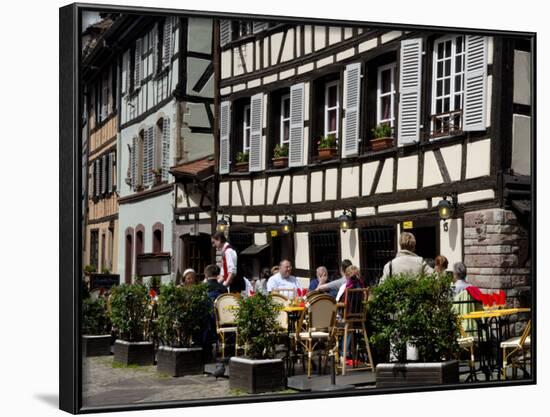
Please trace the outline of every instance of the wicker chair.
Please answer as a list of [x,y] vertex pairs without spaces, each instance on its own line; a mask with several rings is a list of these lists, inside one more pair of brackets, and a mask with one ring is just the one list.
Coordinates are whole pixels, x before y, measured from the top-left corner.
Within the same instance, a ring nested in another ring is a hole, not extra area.
[[[469,375],[466,381],[471,380],[477,381],[477,378],[475,370],[475,360],[474,349],[475,341],[473,336],[468,336],[465,331],[463,327],[460,318],[458,322],[460,332],[460,336],[457,341],[459,346],[460,352],[465,351],[468,352]],[[458,355],[460,360],[460,353]]]
[[230,293],[224,294],[217,297],[214,303],[214,307],[216,320],[216,331],[220,341],[222,361],[225,357],[226,334],[235,334],[235,353],[237,353],[238,346],[237,341],[237,332],[235,312],[238,307],[238,301],[239,297],[237,295]]
[[502,378],[505,380],[507,376],[507,370],[510,366],[513,371],[513,378],[517,377],[517,369],[520,368],[527,376],[527,364],[530,363],[531,357],[530,353],[531,349],[531,339],[530,335],[531,331],[531,320],[529,320],[521,336],[508,339],[505,341],[501,342],[500,346],[502,349],[503,362],[502,367]]
[[358,361],[358,353],[356,349],[353,356],[353,368],[349,370],[370,370],[374,372],[375,368],[369,342],[366,328],[367,312],[368,288],[359,288],[355,289],[346,289],[344,296],[344,300],[343,315],[339,326],[335,327],[336,339],[337,341],[341,335],[343,343],[343,361],[341,369],[342,375],[346,375],[347,342],[348,333],[354,337],[358,334],[362,334],[365,343],[368,359],[364,366],[360,367],[356,365]]
[[311,377],[311,369],[312,365],[311,361],[314,350],[320,344],[324,343],[324,352],[325,362],[334,340],[332,337],[336,314],[336,304],[334,298],[328,295],[319,295],[306,303],[305,308],[302,312],[298,321],[296,334],[295,335],[296,344],[302,346],[307,355],[307,376]]

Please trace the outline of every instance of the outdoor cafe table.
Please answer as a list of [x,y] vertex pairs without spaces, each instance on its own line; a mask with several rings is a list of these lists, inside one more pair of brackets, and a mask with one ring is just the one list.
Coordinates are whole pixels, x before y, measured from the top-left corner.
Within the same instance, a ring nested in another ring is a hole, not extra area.
[[478,339],[480,346],[480,369],[485,375],[487,380],[491,379],[492,371],[495,370],[498,372],[499,381],[501,377],[502,361],[502,353],[500,348],[500,344],[503,340],[503,327],[505,326],[504,337],[509,338],[508,320],[509,316],[521,313],[528,313],[532,310],[529,308],[510,308],[506,309],[490,309],[468,313],[460,316],[461,320],[474,319],[477,325]]

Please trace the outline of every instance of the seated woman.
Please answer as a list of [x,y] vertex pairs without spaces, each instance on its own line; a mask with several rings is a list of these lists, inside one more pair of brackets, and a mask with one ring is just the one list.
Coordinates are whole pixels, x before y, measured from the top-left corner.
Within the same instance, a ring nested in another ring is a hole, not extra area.
[[344,296],[346,289],[365,288],[361,278],[359,269],[355,266],[351,265],[345,271],[345,281],[340,287],[336,297],[336,302],[345,301],[341,298]]

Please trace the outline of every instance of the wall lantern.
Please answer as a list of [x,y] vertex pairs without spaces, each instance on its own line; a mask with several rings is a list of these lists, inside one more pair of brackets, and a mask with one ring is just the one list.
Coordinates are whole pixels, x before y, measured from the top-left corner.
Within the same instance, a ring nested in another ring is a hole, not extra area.
[[344,233],[348,230],[349,230],[351,226],[351,222],[355,219],[355,209],[344,209],[342,213],[338,218],[340,230],[344,232]]
[[[458,206],[457,192],[454,192],[449,195],[445,195],[442,200],[438,203],[438,210],[440,219],[444,221],[443,227],[445,232],[449,231],[448,230],[448,224],[447,220],[451,218],[456,210]],[[451,198],[451,201],[447,200],[447,196]]]
[[280,221],[280,225],[281,231],[283,234],[287,234],[291,233],[293,229],[294,223],[292,216],[288,215],[285,214],[284,218]]
[[226,233],[226,232],[229,228],[230,225],[229,224],[227,216],[226,216],[222,214],[221,219],[219,219],[217,223],[216,230],[217,232]]

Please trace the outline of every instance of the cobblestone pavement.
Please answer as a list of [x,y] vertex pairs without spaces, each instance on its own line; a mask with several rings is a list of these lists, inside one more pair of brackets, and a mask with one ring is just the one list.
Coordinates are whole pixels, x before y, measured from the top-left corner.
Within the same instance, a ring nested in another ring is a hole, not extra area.
[[113,356],[87,358],[83,359],[83,403],[85,407],[144,403],[161,401],[199,399],[208,398],[216,398],[240,395],[243,394],[229,389],[229,382],[227,378],[215,378],[211,376],[203,375],[185,376],[176,378],[158,373],[155,366],[129,367],[125,368],[113,367]]

